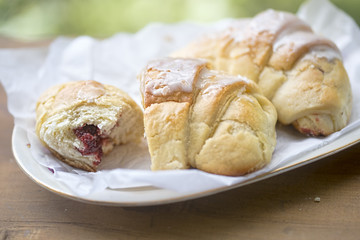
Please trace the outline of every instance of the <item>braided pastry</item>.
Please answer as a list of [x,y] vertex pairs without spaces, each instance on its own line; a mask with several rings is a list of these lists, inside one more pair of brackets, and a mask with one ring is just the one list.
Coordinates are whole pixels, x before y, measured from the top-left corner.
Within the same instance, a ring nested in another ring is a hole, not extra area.
[[309,26],[294,15],[289,13],[268,10],[259,14],[247,22],[235,20],[229,27],[222,31],[210,34],[202,37],[172,55],[176,57],[206,58],[216,70],[222,70],[230,74],[244,76],[257,82],[264,94],[274,105],[277,111],[279,122],[286,125],[291,123],[302,133],[313,136],[328,135],[345,127],[350,117],[352,105],[351,89],[348,77],[343,65],[340,52],[334,43],[329,40],[314,33]]
[[245,174],[263,167],[270,161],[276,142],[275,126],[277,117],[275,108],[261,93],[255,83],[242,77],[226,75],[214,70],[209,70],[206,61],[196,59],[165,58],[151,61],[138,76],[141,84],[141,91],[144,109],[144,124],[152,162],[151,170],[178,169],[184,169],[192,167],[211,173],[236,176]]

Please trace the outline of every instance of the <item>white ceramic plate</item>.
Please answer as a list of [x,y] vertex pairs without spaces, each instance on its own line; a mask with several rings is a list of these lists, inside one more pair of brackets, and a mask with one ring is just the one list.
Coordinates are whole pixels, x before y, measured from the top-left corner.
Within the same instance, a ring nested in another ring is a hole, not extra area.
[[64,197],[88,203],[119,206],[137,206],[156,205],[181,201],[202,197],[210,195],[256,182],[301,166],[315,161],[345,149],[360,141],[360,126],[354,130],[343,135],[327,145],[321,148],[304,155],[298,159],[294,163],[248,180],[241,183],[226,187],[218,188],[207,191],[198,192],[190,195],[169,190],[152,187],[131,188],[123,189],[106,189],[102,192],[100,192],[83,197],[75,196],[67,187],[56,180],[48,169],[41,165],[33,158],[28,145],[29,142],[27,138],[26,131],[16,126],[13,131],[12,142],[13,152],[17,162],[20,167],[34,182],[47,189]]

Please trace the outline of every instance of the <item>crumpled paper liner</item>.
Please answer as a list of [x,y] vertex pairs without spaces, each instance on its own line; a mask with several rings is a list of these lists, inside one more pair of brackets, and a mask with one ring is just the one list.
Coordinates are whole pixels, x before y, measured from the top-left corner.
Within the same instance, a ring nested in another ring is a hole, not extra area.
[[34,131],[35,119],[35,106],[38,96],[49,87],[67,81],[92,79],[100,82],[114,85],[124,90],[140,105],[139,84],[136,79],[136,75],[149,60],[165,56],[178,49],[201,34],[214,28],[220,28],[228,23],[229,19],[206,25],[183,22],[175,24],[163,24],[157,23],[151,24],[135,34],[120,33],[110,38],[101,41],[86,36],[82,36],[74,39],[59,38],[54,41],[49,48],[0,50],[0,79],[8,95],[8,107],[10,112],[14,117],[16,126],[26,129],[31,148],[31,153],[35,161],[53,171],[53,177],[67,186],[76,196],[83,196],[110,188],[114,189],[145,186],[152,186],[187,193],[195,193],[237,184],[282,167],[297,163],[297,157],[328,144],[343,134],[360,126],[360,96],[358,92],[360,88],[360,31],[354,20],[326,0],[318,1],[314,0],[306,3],[299,9],[298,16],[310,24],[315,31],[333,40],[342,52],[345,67],[348,72],[351,81],[353,92],[353,110],[349,125],[344,129],[325,138],[308,138],[298,133],[290,127],[277,125],[277,144],[271,163],[263,169],[242,177],[229,177],[210,174],[194,169],[150,172],[150,158],[145,140],[140,144],[129,144],[117,147],[113,152],[104,158],[97,173],[90,173],[75,169],[61,162],[51,155],[48,150],[41,145]]

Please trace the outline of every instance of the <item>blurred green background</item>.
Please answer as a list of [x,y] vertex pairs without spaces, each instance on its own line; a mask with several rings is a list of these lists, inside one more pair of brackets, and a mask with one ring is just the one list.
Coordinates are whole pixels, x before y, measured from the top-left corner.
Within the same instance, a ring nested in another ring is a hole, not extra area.
[[[101,38],[110,36],[117,32],[136,32],[150,22],[164,22],[168,23],[186,20],[196,22],[209,22],[218,20],[224,18],[251,17],[257,13],[268,8],[293,12],[295,13],[304,0],[0,0],[0,35],[29,40],[48,38],[60,35],[72,36],[81,35],[88,35]],[[360,0],[330,0],[336,5],[352,16],[359,25],[360,21]]]

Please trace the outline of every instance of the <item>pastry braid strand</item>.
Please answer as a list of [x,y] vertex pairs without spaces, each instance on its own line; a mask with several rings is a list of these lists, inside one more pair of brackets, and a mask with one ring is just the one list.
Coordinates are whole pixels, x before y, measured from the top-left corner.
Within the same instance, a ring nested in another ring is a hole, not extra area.
[[283,124],[292,124],[302,133],[313,136],[328,135],[345,127],[350,117],[352,105],[351,89],[349,80],[341,59],[341,53],[334,43],[327,39],[314,33],[308,25],[293,14],[271,10],[268,10],[259,14],[249,21],[234,20],[227,28],[221,31],[211,33],[196,40],[184,48],[172,54],[173,57],[181,57],[200,58],[208,60],[214,69],[221,70],[233,75],[242,75],[257,82],[264,94],[274,105],[278,114],[278,121]]
[[242,175],[264,167],[271,159],[276,144],[275,125],[277,117],[275,108],[261,93],[255,83],[245,78],[227,75],[210,69],[206,61],[196,59],[165,58],[151,61],[139,75],[143,100],[145,130],[152,162],[151,170],[184,169],[192,167],[212,173],[233,176]]

